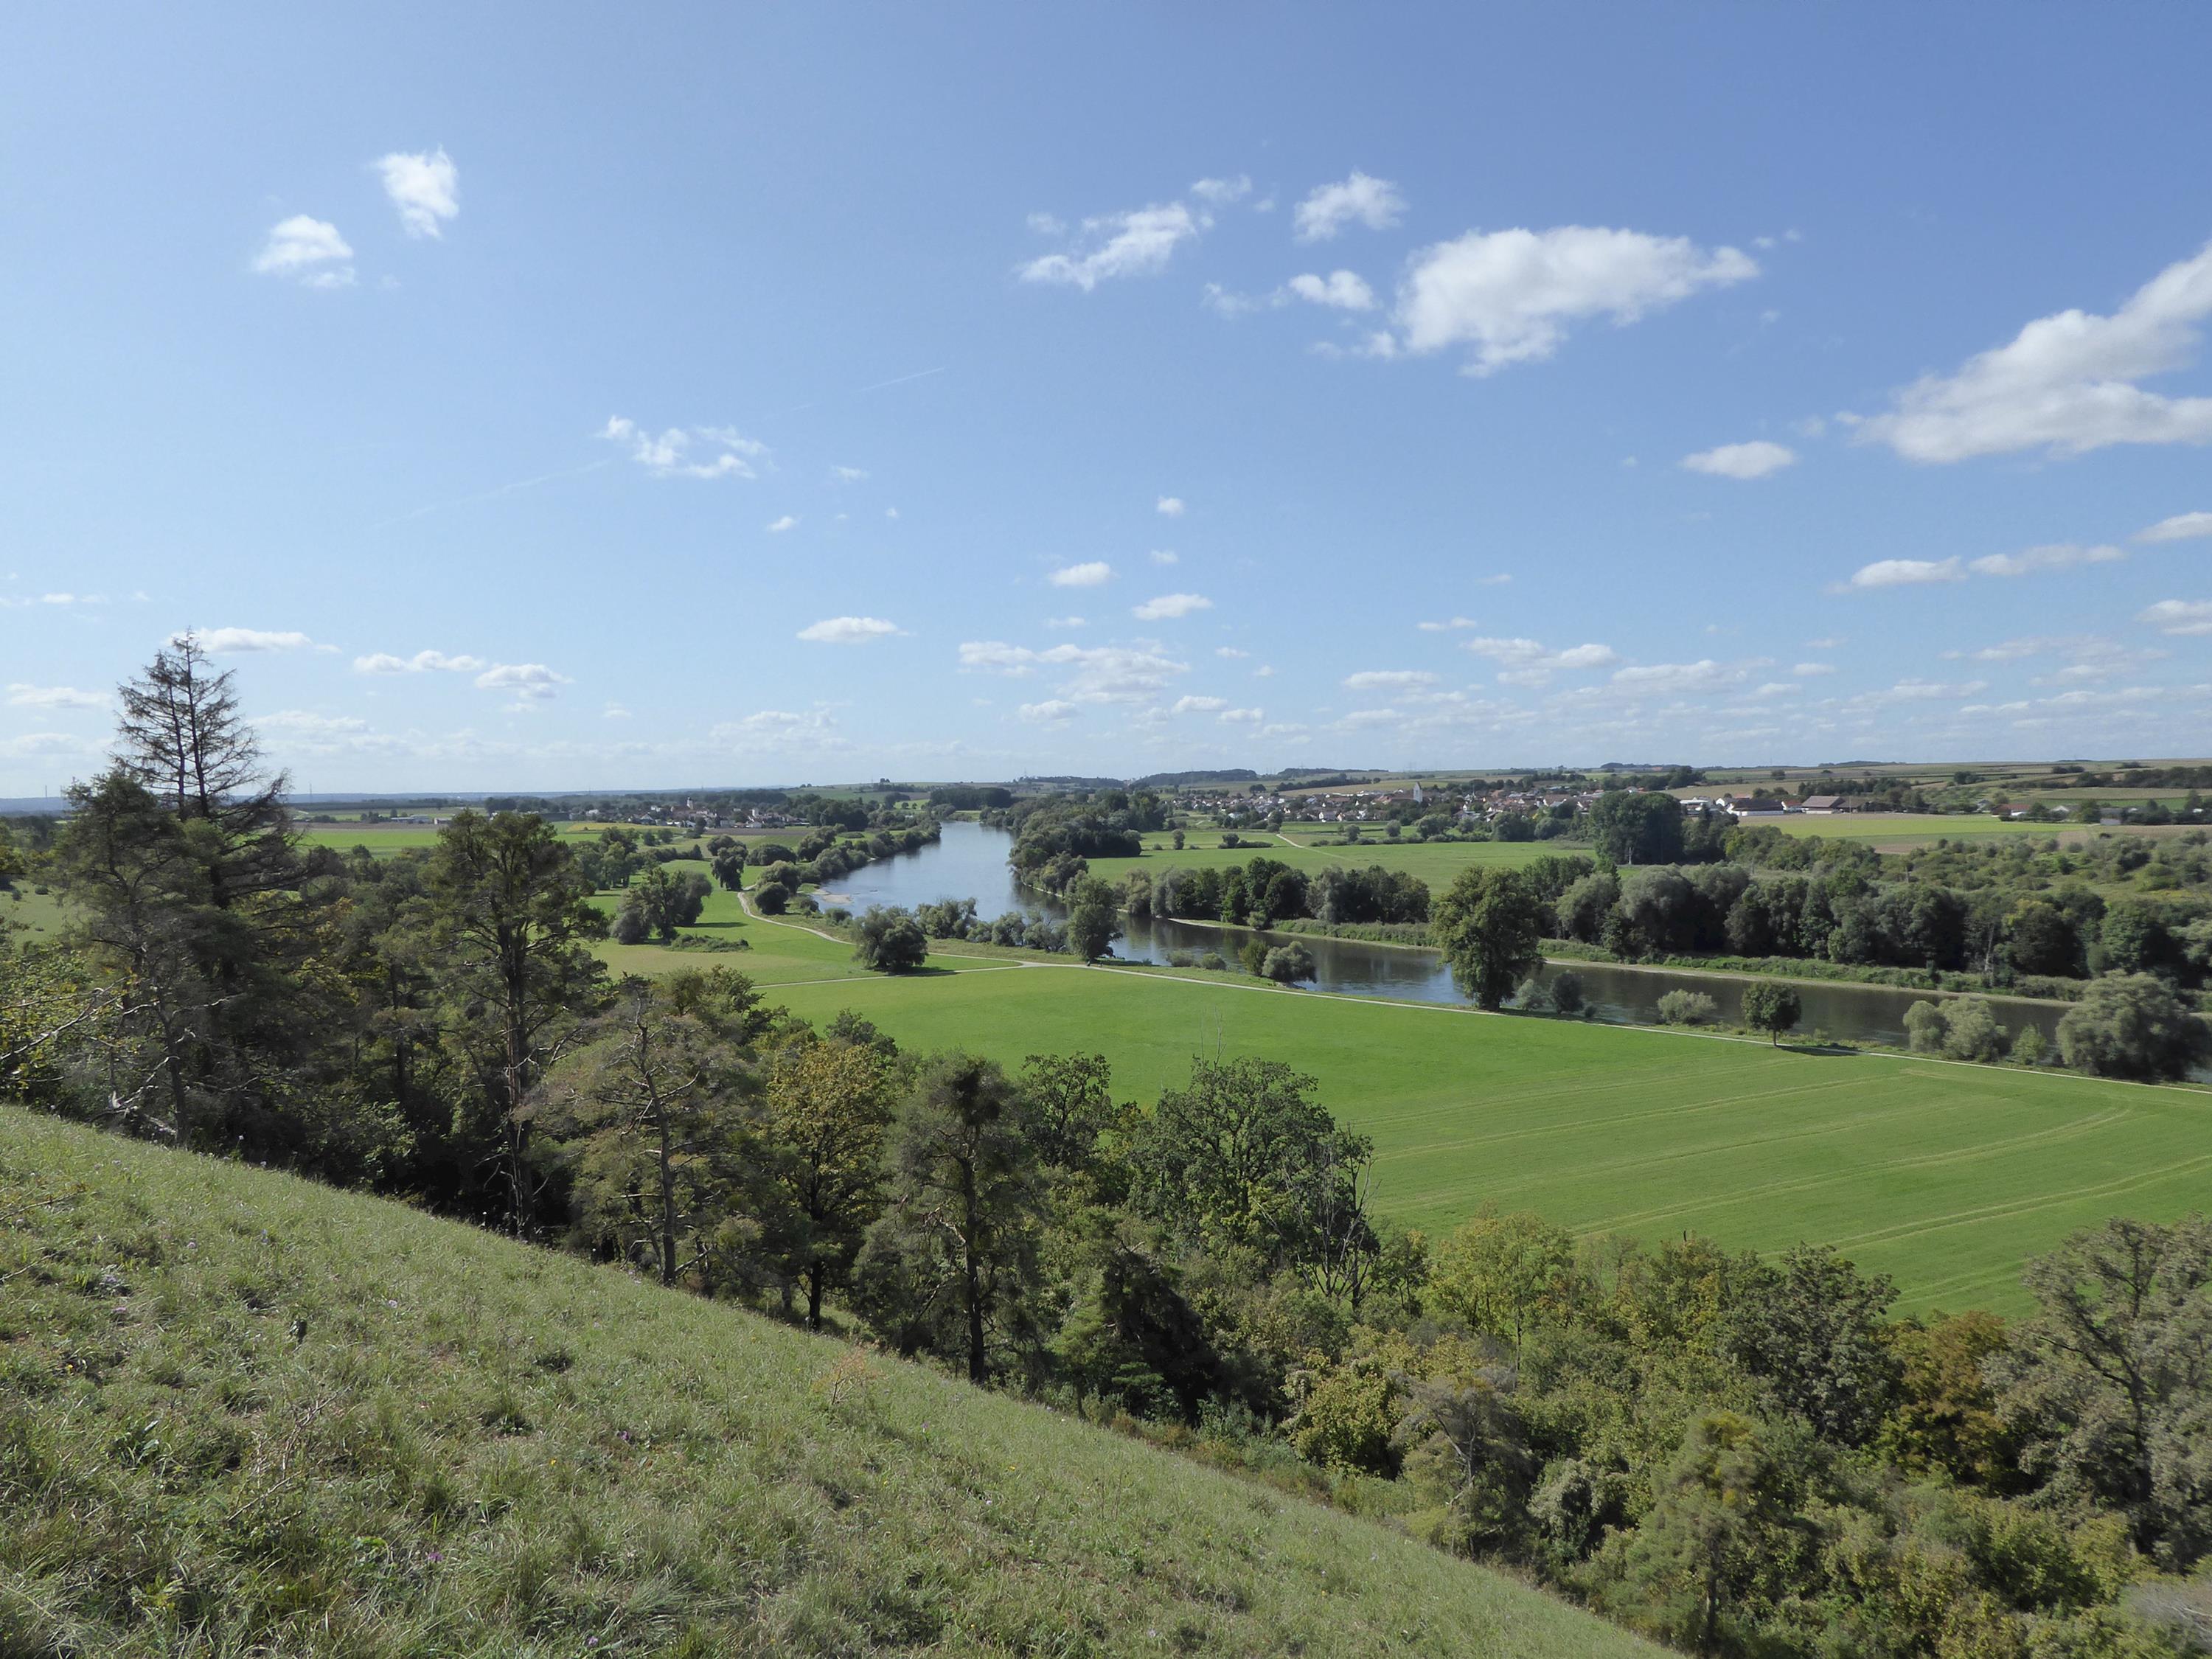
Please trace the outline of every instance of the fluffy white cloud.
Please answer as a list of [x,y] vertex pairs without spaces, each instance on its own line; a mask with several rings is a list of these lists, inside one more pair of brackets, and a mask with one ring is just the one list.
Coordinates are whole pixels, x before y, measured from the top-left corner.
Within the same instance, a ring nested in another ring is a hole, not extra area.
[[711,478],[732,476],[750,478],[757,476],[750,462],[767,454],[767,446],[726,428],[667,428],[657,435],[645,430],[626,416],[612,416],[599,435],[627,448],[635,461],[654,475]]
[[1220,722],[1225,724],[1258,724],[1265,720],[1265,710],[1257,707],[1225,708],[1218,717]]
[[1229,707],[1226,698],[1210,696],[1186,696],[1177,699],[1170,711],[1177,715],[1193,713],[1216,713]]
[[1068,675],[1059,689],[1063,696],[1079,702],[1146,702],[1164,691],[1176,677],[1188,672],[1188,665],[1167,657],[1160,649],[1149,645],[1083,647],[1068,642],[1041,651],[1000,641],[967,641],[957,647],[961,667],[1024,678],[1042,667],[1062,669]]
[[1345,180],[1316,188],[1294,210],[1294,234],[1300,242],[1332,239],[1348,225],[1357,223],[1371,229],[1385,229],[1396,223],[1407,205],[1394,184],[1355,170]]
[[836,645],[861,645],[902,632],[894,623],[871,617],[843,616],[821,620],[799,630],[795,637],[805,641]]
[[1211,609],[1212,605],[1211,599],[1200,595],[1180,592],[1157,596],[1133,608],[1132,613],[1138,620],[1151,621],[1181,618],[1198,611]]
[[1082,229],[1091,246],[1087,252],[1052,253],[1028,262],[1018,269],[1023,281],[1072,286],[1089,293],[1101,282],[1123,276],[1155,273],[1165,268],[1177,246],[1197,236],[1205,222],[1181,202],[1085,219]]
[[2121,561],[2128,556],[2119,547],[2106,544],[2089,546],[2061,543],[2030,548],[2017,554],[1995,555],[1973,559],[1967,568],[1975,574],[1987,576],[2014,577],[2083,565]]
[[850,483],[866,480],[870,475],[866,470],[846,465],[837,465],[831,468],[831,477],[838,483]]
[[1240,173],[1232,177],[1200,179],[1190,186],[1190,194],[1213,207],[1228,205],[1247,196],[1252,189],[1252,181],[1249,175]]
[[1100,586],[1111,580],[1114,573],[1109,563],[1101,561],[1091,561],[1063,567],[1052,572],[1047,580],[1054,586],[1062,587],[1088,587]]
[[0,757],[13,759],[54,758],[98,753],[100,745],[84,738],[62,732],[33,732],[0,740]]
[[2212,442],[2212,398],[2170,398],[2144,390],[2136,381],[2185,366],[2193,359],[2201,320],[2212,313],[2212,244],[2159,273],[2109,317],[2072,309],[2030,321],[2011,342],[1972,357],[1954,375],[1928,375],[1899,392],[1890,412],[1856,422],[1856,441],[1884,443],[1909,460],[1942,464],[2035,448],[2066,456],[2121,443]]
[[1481,636],[1465,641],[1463,648],[1502,665],[1498,678],[1502,683],[1530,686],[1546,684],[1557,671],[1603,667],[1618,661],[1618,653],[1607,645],[1591,642],[1555,652],[1534,639]]
[[1693,663],[1649,665],[1619,668],[1611,678],[1613,686],[1624,691],[1666,696],[1682,696],[1724,689],[1742,682],[1745,672],[1705,659]]
[[1893,586],[1955,581],[1965,579],[1960,560],[1955,557],[1937,561],[1888,559],[1874,562],[1860,568],[1845,583],[1834,585],[1830,591],[1869,590]]
[[1471,629],[1478,625],[1476,620],[1459,616],[1455,616],[1445,621],[1423,621],[1417,623],[1417,629],[1425,632],[1443,632]]
[[1485,375],[1509,364],[1544,359],[1555,352],[1573,321],[1601,315],[1625,325],[1709,288],[1729,286],[1759,275],[1758,264],[1735,247],[1704,250],[1686,238],[1663,238],[1624,229],[1569,226],[1537,232],[1519,228],[1488,234],[1473,232],[1417,253],[1399,295],[1396,314],[1408,350],[1424,354],[1464,343],[1475,349],[1466,372]]
[[1215,647],[1214,654],[1220,659],[1237,659],[1247,658],[1250,654],[1248,651],[1237,647],[1226,645]]
[[570,678],[554,671],[544,664],[497,664],[479,674],[474,683],[478,689],[507,691],[524,702],[543,702],[556,696],[558,686],[573,683]]
[[96,709],[106,708],[110,700],[105,694],[82,690],[64,686],[43,687],[24,683],[12,683],[7,686],[6,704],[14,707],[69,709]]
[[381,653],[355,658],[353,666],[356,672],[380,674],[441,672],[477,672],[486,666],[480,659],[466,654],[452,655],[427,648],[407,659]]
[[1018,714],[1022,720],[1037,724],[1060,724],[1075,717],[1079,711],[1075,704],[1060,699],[1051,699],[1037,702],[1018,705]]
[[1345,688],[1357,691],[1381,690],[1398,690],[1435,684],[1440,677],[1425,671],[1363,671],[1350,675],[1341,682]]
[[1156,502],[1156,512],[1164,516],[1173,518],[1182,516],[1186,510],[1186,504],[1181,498],[1170,495],[1162,495]]
[[1793,665],[1792,674],[1803,678],[1819,677],[1831,675],[1836,672],[1836,666],[1832,664],[1813,661],[1806,661]]
[[2156,544],[2212,536],[2212,512],[2199,511],[2183,514],[2166,519],[2137,533],[2134,539],[2140,543]]
[[1312,303],[1345,310],[1362,312],[1372,309],[1376,302],[1371,289],[1363,278],[1348,270],[1338,270],[1325,278],[1315,274],[1304,274],[1292,277],[1287,286],[1291,294]]
[[332,223],[300,214],[273,226],[252,266],[257,273],[296,278],[310,286],[330,288],[346,286],[354,283],[353,251]]
[[1793,465],[1798,458],[1793,451],[1782,445],[1763,440],[1721,446],[1683,457],[1680,465],[1688,471],[1737,480],[1752,480],[1764,477]]
[[2157,626],[2169,635],[2187,636],[2212,635],[2212,601],[2188,601],[2168,599],[2157,602],[2141,612],[2137,620]]
[[1179,563],[1179,554],[1171,550],[1152,550],[1148,556],[1155,565],[1170,566]]
[[763,526],[766,533],[777,534],[785,533],[796,527],[800,520],[794,515],[786,514]]
[[[188,631],[205,652],[216,655],[272,652],[306,648],[313,646],[311,637],[302,632],[269,630],[233,627]],[[171,643],[180,643],[187,635],[183,633],[171,635]]]
[[380,158],[375,164],[387,195],[398,210],[404,230],[410,237],[441,237],[441,221],[451,221],[458,216],[458,169],[442,148],[430,153],[391,153]]
[[1086,625],[1086,619],[1081,616],[1069,615],[1058,617],[1047,617],[1043,626],[1052,629],[1071,629],[1082,628]]

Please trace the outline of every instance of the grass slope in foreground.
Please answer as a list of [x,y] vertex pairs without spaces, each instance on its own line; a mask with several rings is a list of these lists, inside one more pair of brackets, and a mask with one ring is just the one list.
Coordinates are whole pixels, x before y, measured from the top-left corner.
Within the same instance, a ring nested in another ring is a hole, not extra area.
[[1194,1054],[1268,1056],[1318,1077],[1321,1100],[1344,1126],[1375,1139],[1375,1203],[1393,1221],[1442,1233],[1466,1220],[1486,1200],[1506,1211],[1528,1208],[1577,1230],[1656,1240],[1689,1230],[1735,1249],[1832,1243],[1868,1270],[1893,1275],[1906,1308],[2023,1310],[2021,1265],[2074,1231],[2120,1213],[2166,1222],[2201,1206],[2212,1174],[2212,1093],[1886,1055],[1819,1054],[1662,1030],[1480,1014],[1470,1010],[1263,989],[1245,982],[1065,966],[777,987],[769,998],[815,1021],[851,1006],[910,1048],[969,1048],[1016,1066],[1027,1053],[1103,1052],[1112,1063],[1116,1097],[1148,1102],[1187,1080]]
[[0,1652],[64,1655],[265,1652],[409,1656],[752,1655],[829,1653],[1607,1656],[1657,1651],[1578,1611],[1369,1523],[1297,1502],[1041,1409],[552,1253],[533,1250],[392,1204],[0,1109]]

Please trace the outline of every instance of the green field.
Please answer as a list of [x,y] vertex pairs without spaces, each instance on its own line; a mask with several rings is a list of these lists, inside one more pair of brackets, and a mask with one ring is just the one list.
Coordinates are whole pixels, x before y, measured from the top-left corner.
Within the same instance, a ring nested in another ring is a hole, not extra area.
[[[2021,1308],[2019,1263],[2074,1229],[2121,1213],[2166,1220],[2204,1204],[2212,1186],[2212,1093],[1883,1055],[1810,1054],[1744,1041],[1261,988],[1251,981],[1049,964],[1018,968],[932,958],[969,971],[903,978],[793,975],[773,997],[811,1020],[851,1006],[911,1047],[967,1047],[1016,1064],[1028,1053],[1095,1050],[1112,1060],[1117,1091],[1144,1102],[1186,1077],[1193,1054],[1259,1054],[1285,1060],[1319,1078],[1322,1100],[1340,1121],[1376,1140],[1375,1200],[1389,1218],[1432,1231],[1448,1229],[1486,1204],[1535,1210],[1580,1231],[1655,1238],[1689,1229],[1737,1247],[1775,1249],[1802,1241],[1836,1243],[1868,1268],[1893,1274],[1908,1306]],[[752,936],[792,930],[757,921]]]
[[1372,1523],[1300,1501],[1036,1407],[635,1278],[379,1200],[0,1109],[0,1649],[25,1655],[343,1655],[366,1659],[839,1654],[1469,1656],[1471,1659],[1620,1659],[1659,1651],[1578,1610]]
[[1146,852],[1140,859],[1097,858],[1088,860],[1091,874],[1115,882],[1134,869],[1157,872],[1170,867],[1218,868],[1244,865],[1261,855],[1310,872],[1335,866],[1360,868],[1376,866],[1413,872],[1440,891],[1463,869],[1475,866],[1520,867],[1547,854],[1589,853],[1589,847],[1561,842],[1419,842],[1409,840],[1390,842],[1379,834],[1352,845],[1313,845],[1322,838],[1336,842],[1335,831],[1318,826],[1292,826],[1282,836],[1256,830],[1239,832],[1241,845],[1235,848],[1220,848],[1221,831],[1209,829],[1186,831],[1186,848],[1176,851],[1170,834],[1153,832],[1144,836]]

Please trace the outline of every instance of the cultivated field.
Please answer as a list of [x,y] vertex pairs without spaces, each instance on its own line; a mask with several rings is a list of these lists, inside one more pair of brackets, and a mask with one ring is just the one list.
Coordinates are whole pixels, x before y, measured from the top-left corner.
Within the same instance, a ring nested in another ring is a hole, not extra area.
[[1029,1052],[1103,1051],[1114,1063],[1117,1091],[1146,1103],[1184,1078],[1194,1054],[1265,1054],[1316,1074],[1330,1110],[1376,1142],[1376,1198],[1382,1212],[1405,1224],[1445,1230],[1486,1204],[1536,1210],[1577,1229],[1654,1238],[1690,1229],[1750,1249],[1826,1241],[1897,1279],[1908,1305],[2019,1309],[2018,1264],[2073,1229],[2123,1213],[2167,1220],[2203,1203],[2212,1187],[2212,1093],[1881,1055],[1826,1055],[1741,1041],[1280,991],[1223,976],[933,957],[938,973],[898,979],[842,971],[843,945],[758,920],[742,929],[756,944],[748,956],[704,958],[642,946],[628,965],[641,972],[684,961],[724,960],[775,985],[774,1000],[814,1020],[851,1006],[911,1047],[969,1047],[1015,1065]]

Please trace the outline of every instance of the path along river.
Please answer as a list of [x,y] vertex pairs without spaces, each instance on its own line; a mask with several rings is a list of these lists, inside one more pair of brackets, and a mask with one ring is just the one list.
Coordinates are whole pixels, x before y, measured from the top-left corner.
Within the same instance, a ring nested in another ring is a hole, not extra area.
[[[945,823],[939,842],[854,871],[822,896],[858,912],[873,903],[913,907],[945,899],[973,898],[983,920],[1013,910],[1065,916],[1055,900],[1017,885],[1005,860],[1012,840],[1005,831],[967,821]],[[1285,941],[1295,936],[1312,952],[1317,969],[1316,988],[1328,992],[1441,1003],[1464,1001],[1435,951],[1305,935],[1278,934]],[[1553,963],[1543,972],[1547,980],[1570,969],[1579,976],[1595,1018],[1619,1024],[1656,1024],[1658,999],[1669,990],[1687,989],[1713,997],[1723,1023],[1740,1023],[1741,1000],[1750,976],[1578,962]],[[1936,994],[1847,983],[1797,981],[1803,1012],[1799,1030],[1841,1040],[1904,1046],[1905,1009]],[[1126,933],[1115,948],[1125,960],[1158,961],[1170,950],[1231,952],[1250,934],[1246,929],[1124,917]],[[1999,1020],[2010,1030],[2032,1023],[2051,1038],[2064,1005],[2021,999],[1998,998]],[[1173,866],[1172,854],[1154,854],[1162,871]]]

